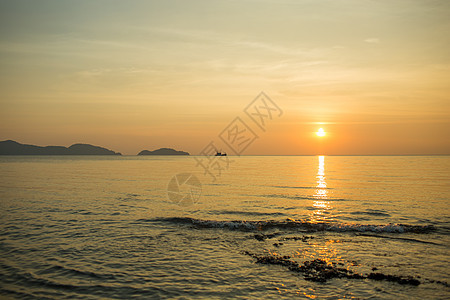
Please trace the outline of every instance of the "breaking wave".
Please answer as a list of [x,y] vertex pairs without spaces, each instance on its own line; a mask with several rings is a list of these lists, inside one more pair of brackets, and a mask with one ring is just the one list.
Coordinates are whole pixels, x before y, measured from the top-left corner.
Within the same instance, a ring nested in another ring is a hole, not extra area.
[[158,222],[189,225],[201,228],[220,228],[232,230],[250,231],[255,230],[282,229],[294,229],[306,232],[326,231],[341,232],[356,232],[399,233],[427,233],[436,230],[435,226],[429,225],[386,224],[375,225],[365,224],[339,223],[331,222],[313,222],[305,220],[296,220],[292,219],[261,221],[246,221],[238,220],[228,221],[206,220],[184,217],[174,217],[170,218],[143,219],[137,220],[137,222]]

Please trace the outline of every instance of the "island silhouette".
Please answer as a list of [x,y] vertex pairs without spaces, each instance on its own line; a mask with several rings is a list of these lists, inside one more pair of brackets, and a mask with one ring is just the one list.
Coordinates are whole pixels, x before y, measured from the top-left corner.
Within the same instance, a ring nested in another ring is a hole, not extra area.
[[170,148],[161,148],[153,151],[145,150],[144,150],[138,153],[138,155],[190,155],[188,152],[180,151]]
[[38,146],[34,145],[22,144],[12,140],[0,141],[0,155],[120,155],[122,154],[102,147],[79,143],[71,145],[70,147],[58,146]]
[[[103,147],[91,145],[90,144],[78,143],[72,145],[68,147],[60,146],[39,146],[26,144],[22,144],[12,140],[6,140],[4,141],[0,141],[0,155],[122,155],[121,153],[110,150]],[[179,151],[169,148],[161,148],[153,151],[145,150],[138,153],[138,155],[189,155],[189,152]]]

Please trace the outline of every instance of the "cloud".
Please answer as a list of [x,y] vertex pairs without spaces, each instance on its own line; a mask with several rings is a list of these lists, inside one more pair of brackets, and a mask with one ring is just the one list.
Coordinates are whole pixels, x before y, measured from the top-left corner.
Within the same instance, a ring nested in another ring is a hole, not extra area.
[[380,43],[380,40],[377,38],[368,38],[364,40],[364,41],[368,43],[375,44]]

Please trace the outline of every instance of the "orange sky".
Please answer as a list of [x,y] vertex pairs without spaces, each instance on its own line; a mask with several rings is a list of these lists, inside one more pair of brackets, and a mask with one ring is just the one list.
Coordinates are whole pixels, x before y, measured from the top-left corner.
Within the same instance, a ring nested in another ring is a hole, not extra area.
[[[253,127],[259,138],[248,147],[243,154],[295,155],[310,154],[450,154],[450,37],[450,1],[381,1],[363,0],[341,1],[270,1],[204,1],[1,1],[0,9],[0,139],[40,145],[69,145],[80,142],[103,146],[127,154],[135,154],[141,150],[171,147],[197,154],[239,115],[249,126],[255,126],[242,110],[263,90],[283,111],[283,115],[270,121],[265,132]],[[322,127],[328,134],[320,139],[313,133]],[[224,151],[233,152],[222,145]]]

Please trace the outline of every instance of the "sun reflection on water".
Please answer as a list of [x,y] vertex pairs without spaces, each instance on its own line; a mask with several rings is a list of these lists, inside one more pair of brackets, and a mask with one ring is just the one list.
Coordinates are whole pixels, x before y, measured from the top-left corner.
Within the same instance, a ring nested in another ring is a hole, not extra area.
[[316,177],[316,187],[314,197],[315,199],[312,206],[316,209],[313,211],[312,221],[324,221],[327,217],[323,214],[330,208],[329,201],[325,201],[328,199],[328,193],[325,172],[325,156],[318,156],[318,169]]
[[317,180],[316,191],[315,197],[318,198],[322,199],[326,199],[327,197],[327,192],[326,188],[327,188],[325,173],[325,157],[323,156],[318,156],[319,161],[318,170],[316,177]]

